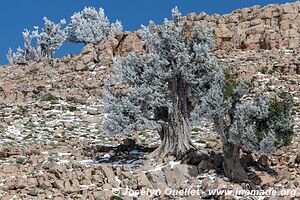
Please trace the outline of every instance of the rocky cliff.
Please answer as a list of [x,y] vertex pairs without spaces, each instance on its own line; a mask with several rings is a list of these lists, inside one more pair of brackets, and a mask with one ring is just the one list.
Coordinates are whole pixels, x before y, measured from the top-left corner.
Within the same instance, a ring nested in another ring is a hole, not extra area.
[[191,25],[199,25],[205,27],[209,24],[211,25],[213,31],[217,38],[217,44],[219,49],[223,49],[230,52],[233,49],[251,50],[284,49],[299,49],[300,45],[300,2],[298,2],[279,5],[272,4],[262,8],[258,6],[236,10],[229,14],[223,16],[218,14],[208,15],[205,13],[200,13],[199,15],[192,13],[186,16],[187,23]]
[[[101,103],[103,80],[110,77],[113,72],[112,59],[116,56],[124,56],[131,52],[143,52],[145,47],[136,33],[123,33],[108,39],[97,45],[87,45],[79,55],[70,55],[57,59],[47,59],[22,65],[7,65],[0,69],[0,199],[95,199],[106,200],[111,197],[113,189],[124,188],[129,185],[131,189],[141,189],[152,188],[164,190],[167,186],[176,189],[198,186],[202,195],[211,199],[236,199],[231,195],[209,196],[207,192],[213,189],[248,189],[249,185],[233,183],[219,175],[222,161],[220,140],[210,123],[203,121],[204,126],[193,129],[192,139],[202,152],[183,164],[175,161],[171,158],[164,160],[164,164],[141,159],[150,150],[141,148],[145,146],[154,147],[159,140],[159,136],[146,131],[128,136],[136,141],[139,148],[135,149],[134,140],[123,140],[123,136],[113,137],[105,135],[99,126],[102,114],[98,111]],[[190,14],[185,17],[186,23],[191,27],[195,25],[205,26],[210,23],[216,36],[217,46],[214,53],[220,64],[239,79],[254,79],[253,85],[256,90],[268,93],[288,91],[293,94],[295,102],[295,131],[297,135],[291,145],[283,148],[271,155],[265,160],[254,155],[243,155],[243,162],[252,164],[249,178],[257,189],[265,189],[272,188],[279,191],[284,188],[295,189],[299,198],[300,130],[300,59],[299,54],[300,2],[281,5],[270,5],[262,8],[256,7],[241,9],[227,15]],[[155,198],[141,197],[137,199],[195,199],[195,196],[187,197],[156,195]],[[273,199],[290,199],[289,196],[277,196]],[[270,167],[270,171],[264,171],[264,167]],[[134,200],[128,196],[123,199]]]

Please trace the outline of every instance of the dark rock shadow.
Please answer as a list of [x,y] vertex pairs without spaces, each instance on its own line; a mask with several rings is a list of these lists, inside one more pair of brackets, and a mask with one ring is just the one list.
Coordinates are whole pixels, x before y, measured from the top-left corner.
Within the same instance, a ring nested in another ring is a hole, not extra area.
[[98,146],[89,147],[85,148],[84,151],[85,155],[91,157],[96,161],[100,163],[105,163],[126,164],[137,164],[135,165],[141,164],[144,159],[144,156],[148,154],[156,149],[156,147],[151,147],[151,148],[142,145],[136,144],[135,140],[131,139],[124,139],[122,144],[116,146],[96,145]]

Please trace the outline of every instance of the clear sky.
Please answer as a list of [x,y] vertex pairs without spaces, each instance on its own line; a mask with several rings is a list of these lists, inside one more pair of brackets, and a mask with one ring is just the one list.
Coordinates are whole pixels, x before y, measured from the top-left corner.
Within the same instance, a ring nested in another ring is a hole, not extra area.
[[[33,26],[42,27],[43,21],[43,17],[46,16],[53,21],[57,22],[63,18],[68,21],[71,15],[75,12],[81,11],[86,6],[103,7],[107,15],[112,22],[117,19],[121,20],[125,30],[133,31],[139,28],[141,24],[147,25],[150,19],[160,24],[164,18],[170,18],[171,9],[177,5],[184,15],[191,12],[199,13],[203,11],[209,14],[217,13],[222,14],[229,13],[235,9],[258,5],[262,6],[273,3],[281,4],[288,2],[296,2],[292,0],[0,0],[0,7],[0,64],[7,64],[6,53],[11,46],[14,50],[19,46],[23,46],[23,42],[21,32],[25,29],[33,30]],[[61,49],[56,52],[55,57],[60,57],[68,53],[78,53],[83,45],[64,43]]]

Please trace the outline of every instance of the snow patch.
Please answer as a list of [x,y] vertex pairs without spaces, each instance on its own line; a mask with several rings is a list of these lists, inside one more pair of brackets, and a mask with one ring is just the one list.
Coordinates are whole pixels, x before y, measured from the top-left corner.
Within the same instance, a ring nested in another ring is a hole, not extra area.
[[82,165],[88,166],[96,164],[99,164],[99,162],[92,160],[82,160],[78,162],[82,164],[84,164]]
[[10,134],[19,135],[21,134],[20,130],[14,126],[9,126],[7,129],[7,130]]
[[181,163],[179,161],[175,162],[174,161],[170,161],[169,163],[172,170],[176,165],[179,165]]
[[111,156],[107,153],[101,158],[110,158]]
[[163,168],[167,166],[168,165],[160,164],[153,169],[146,171],[147,172],[153,172],[158,171],[162,171]]
[[60,157],[65,156],[70,156],[72,154],[70,153],[64,153],[60,152],[56,154]]
[[71,162],[68,160],[60,160],[56,163],[59,164],[65,164]]

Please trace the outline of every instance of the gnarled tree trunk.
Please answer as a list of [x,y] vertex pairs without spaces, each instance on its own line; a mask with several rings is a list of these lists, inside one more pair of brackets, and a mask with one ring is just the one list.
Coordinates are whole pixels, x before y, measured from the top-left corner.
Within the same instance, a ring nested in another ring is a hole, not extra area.
[[223,166],[224,172],[226,177],[230,178],[232,181],[237,182],[243,182],[247,180],[248,179],[246,171],[245,171],[240,162],[240,147],[239,147],[236,145],[228,143],[224,143],[223,145],[223,149],[224,159]]
[[160,156],[158,157],[162,158],[169,155],[175,156],[178,160],[182,158],[192,149],[197,148],[193,144],[191,138],[191,128],[189,122],[189,103],[187,95],[187,85],[182,77],[177,77],[169,81],[169,85],[170,93],[172,96],[172,109],[170,113],[168,110],[167,116],[165,122],[162,126],[162,129],[160,133],[160,137],[162,141],[161,145],[151,154],[151,158],[152,157]]
[[247,180],[248,179],[246,171],[244,169],[241,164],[240,159],[240,147],[234,144],[228,142],[229,133],[229,126],[226,125],[225,117],[224,116],[220,116],[214,119],[214,123],[217,129],[217,130],[221,137],[223,145],[223,154],[224,158],[223,165],[223,169],[226,177],[230,178],[232,181],[237,182],[243,182]]
[[195,149],[196,148],[193,144],[191,138],[191,133],[190,126],[187,120],[182,117],[176,118],[178,117],[171,116],[169,122],[165,124],[161,132],[162,144],[152,153],[152,157],[158,156],[162,158],[169,155],[175,156],[178,160],[184,157],[191,149]]

